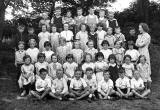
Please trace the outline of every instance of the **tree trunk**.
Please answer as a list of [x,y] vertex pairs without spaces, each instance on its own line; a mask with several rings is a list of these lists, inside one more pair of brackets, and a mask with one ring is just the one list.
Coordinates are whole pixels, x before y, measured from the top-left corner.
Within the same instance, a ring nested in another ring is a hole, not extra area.
[[3,36],[2,37],[4,26],[5,14],[5,8],[2,7],[0,11],[0,40],[2,40]]

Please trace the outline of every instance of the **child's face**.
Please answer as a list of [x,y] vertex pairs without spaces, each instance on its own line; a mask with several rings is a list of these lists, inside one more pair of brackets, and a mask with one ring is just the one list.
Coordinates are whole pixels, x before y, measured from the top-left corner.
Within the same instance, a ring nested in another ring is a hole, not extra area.
[[119,42],[117,42],[115,46],[116,48],[120,48],[121,47],[121,43]]
[[140,77],[139,72],[137,71],[135,71],[134,73],[134,77],[137,81]]
[[89,10],[89,14],[93,15],[94,13],[94,11],[91,7]]
[[91,50],[94,46],[93,42],[88,42],[88,46]]
[[100,26],[98,26],[98,30],[101,31],[103,28]]
[[34,33],[34,29],[29,29],[28,32],[29,34],[33,34]]
[[55,63],[57,62],[57,57],[56,56],[52,56],[52,62]]
[[63,76],[63,71],[61,70],[57,70],[56,75],[58,79],[61,79]]
[[109,62],[112,64],[116,63],[115,62],[115,61],[112,57]]
[[72,61],[73,63],[73,58],[68,58],[67,61],[71,63]]
[[133,49],[133,45],[128,45],[128,48],[132,50]]
[[61,10],[57,10],[56,9],[55,14],[59,16],[61,14]]
[[98,61],[101,61],[99,62],[103,61],[103,57],[101,56],[99,56],[98,59]]
[[125,73],[119,73],[119,77],[123,79],[125,75]]
[[64,39],[60,39],[60,43],[63,47],[66,43]]
[[45,59],[44,57],[41,57],[38,59],[40,63],[43,63]]
[[44,80],[46,78],[47,72],[42,72],[41,74],[40,72],[40,77]]
[[20,33],[23,33],[25,28],[20,26],[19,25],[18,30]]
[[107,34],[112,35],[113,31],[112,32],[112,28],[109,28],[107,32]]
[[35,42],[31,41],[30,44],[30,48],[34,48],[35,46]]
[[106,81],[108,81],[110,77],[110,76],[109,72],[107,72],[103,74],[105,82]]
[[19,44],[18,46],[19,50],[23,50],[24,48],[24,44]]
[[91,28],[90,26],[90,31],[93,32],[95,31],[95,27],[93,25]]
[[47,19],[48,17],[47,13],[44,13],[42,17],[44,18],[42,19]]
[[82,72],[83,71],[76,71],[75,74],[75,78],[78,80],[81,78]]
[[92,77],[93,71],[91,69],[90,71],[86,71],[87,79],[91,79]]
[[68,24],[64,24],[64,30],[67,31],[69,27],[69,25]]
[[90,62],[91,61],[91,57],[92,56],[88,55],[86,57],[86,62]]
[[141,57],[140,59],[140,63],[143,63],[143,65],[146,61],[144,57]]
[[132,36],[134,36],[136,33],[134,29],[133,29],[129,31],[129,34]]
[[30,58],[26,58],[24,62],[25,62],[26,65],[29,65],[31,63],[31,59]]
[[72,16],[71,12],[67,12],[67,17],[71,17]]
[[84,31],[82,32],[86,31],[86,26],[84,25],[81,26],[81,31]]
[[79,16],[83,15],[82,14],[82,10],[77,10],[78,17]]
[[49,46],[45,46],[45,48],[47,51],[51,49],[51,47]]
[[100,17],[104,17],[105,15],[105,11],[100,11],[99,14]]
[[131,62],[131,59],[128,57],[125,58],[125,63],[128,64]]
[[121,32],[120,28],[116,28],[115,31],[116,34],[122,33]]
[[108,44],[103,44],[103,49],[107,50],[108,48]]
[[77,50],[78,48],[79,50],[80,46],[79,42],[75,42],[74,45]]
[[52,27],[52,31],[54,34],[57,30],[56,27]]
[[109,19],[113,19],[114,18],[114,14],[113,13],[109,13],[109,17],[108,15]]
[[45,32],[47,30],[45,25],[43,25],[42,28],[42,32]]

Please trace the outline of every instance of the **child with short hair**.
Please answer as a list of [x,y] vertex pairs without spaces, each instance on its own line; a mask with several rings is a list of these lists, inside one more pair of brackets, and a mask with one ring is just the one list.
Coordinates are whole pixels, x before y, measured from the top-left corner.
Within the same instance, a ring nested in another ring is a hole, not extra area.
[[144,55],[140,55],[139,60],[140,63],[137,65],[137,68],[143,81],[144,81],[145,89],[149,91],[150,92],[151,92],[150,88],[151,90],[151,84],[152,82],[150,74],[151,76],[150,72],[150,68],[149,65],[146,61],[146,57]]
[[90,26],[90,32],[88,34],[88,38],[89,40],[93,40],[94,44],[94,48],[97,49],[98,49],[98,34],[95,32],[96,28],[96,24],[95,26],[94,24]]
[[137,62],[140,55],[141,54],[137,51],[139,50],[134,49],[134,42],[132,41],[128,41],[128,48],[129,48],[125,53],[125,55],[130,55],[132,59],[131,60],[135,65],[136,63]]
[[44,46],[44,42],[49,41],[50,41],[50,34],[47,30],[47,26],[46,25],[42,25],[41,29],[42,27],[42,33],[41,31],[38,35],[39,41],[39,51],[42,52],[45,50]]
[[116,81],[119,77],[118,72],[119,67],[116,62],[116,56],[114,54],[110,54],[112,55],[109,55],[108,60],[109,63],[108,64],[109,68],[108,66],[108,70],[110,73],[110,77],[114,84],[115,86]]
[[16,75],[16,80],[18,80],[20,76],[21,72],[21,67],[24,63],[23,58],[26,54],[26,51],[24,49],[24,42],[23,41],[19,41],[18,45],[18,49],[15,53],[15,62],[17,77]]
[[69,54],[71,50],[70,49],[66,44],[66,39],[62,37],[60,37],[60,45],[61,46],[57,47],[57,54],[59,59],[58,60],[62,65],[66,60],[65,59],[67,55],[68,54]]
[[104,60],[104,56],[102,52],[98,52],[96,55],[96,60],[95,65],[96,75],[97,83],[101,83],[99,82],[104,79],[103,75],[103,71],[107,70],[108,69],[108,65]]
[[126,41],[128,42],[129,41],[133,41],[134,43],[135,44],[138,37],[137,32],[136,34],[136,29],[134,27],[130,27],[129,30],[128,34],[130,35],[126,36]]
[[122,43],[118,41],[115,42],[115,47],[112,49],[113,53],[116,57],[117,63],[118,65],[122,65],[123,60],[124,56],[125,49],[122,47]]
[[38,61],[39,62],[35,63],[36,75],[39,76],[40,70],[40,69],[44,68],[44,69],[48,70],[48,64],[45,60],[45,54],[43,53],[39,53],[37,57]]
[[91,40],[90,39],[87,43],[88,48],[85,50],[85,53],[88,53],[92,55],[92,60],[94,61],[95,60],[95,56],[98,51],[98,50],[94,48],[94,42]]
[[117,95],[121,98],[128,98],[130,93],[130,82],[129,78],[125,76],[125,70],[122,68],[120,68],[118,72],[119,76],[119,77],[116,81],[116,86],[118,94]]
[[82,77],[81,79],[82,73],[82,69],[81,71],[78,67],[75,71],[75,73],[74,78],[71,79],[70,88],[69,86],[70,90],[70,96],[74,98],[73,101],[75,99],[79,100],[89,95],[89,93],[87,85],[84,79]]
[[109,24],[108,25],[108,21],[106,17],[105,19],[105,10],[104,9],[100,9],[99,14],[99,19],[98,19],[100,24],[101,22],[103,25],[104,30],[106,30],[107,29]]
[[30,56],[32,60],[32,64],[35,64],[37,61],[37,56],[39,52],[39,49],[35,47],[36,45],[36,40],[34,39],[30,39],[29,42],[30,49],[29,47],[26,51],[26,55],[29,55]]
[[82,65],[82,69],[84,74],[85,73],[87,68],[89,67],[93,69],[94,71],[95,69],[95,65],[92,61],[92,55],[88,53],[87,52],[84,56],[84,61],[85,61]]
[[113,28],[109,27],[107,29],[107,35],[106,35],[104,40],[107,40],[109,43],[109,47],[110,49],[114,48],[114,44],[116,40],[115,36],[113,34]]
[[35,85],[36,91],[32,91],[30,92],[31,94],[32,95],[39,99],[40,100],[41,100],[48,95],[49,95],[49,94],[51,91],[51,79],[48,75],[47,69],[41,68],[39,72],[39,78],[36,79],[36,81]]
[[64,76],[67,81],[70,81],[74,76],[74,72],[78,66],[78,64],[74,62],[74,58],[72,54],[68,54],[66,57],[66,61],[63,65],[63,67],[65,75]]
[[51,63],[51,55],[55,53],[51,50],[51,46],[52,47],[50,42],[48,41],[47,41],[44,43],[45,51],[41,52],[45,54],[45,61],[49,63]]
[[68,93],[68,88],[67,83],[63,76],[63,69],[57,69],[56,72],[56,80],[55,78],[52,82],[51,91],[49,94],[50,96],[54,98],[59,100],[63,100],[65,97],[66,96],[70,93]]
[[52,31],[51,35],[50,36],[50,41],[52,46],[52,50],[56,53],[57,46],[58,48],[59,46],[59,41],[60,35],[57,31],[57,29],[56,25],[53,25],[51,29]]
[[30,91],[32,87],[32,83],[33,84],[35,80],[34,71],[34,65],[31,64],[31,57],[28,55],[27,55],[23,57],[24,63],[21,67],[21,74],[18,81],[20,89],[21,87],[23,91],[21,94],[21,96],[25,96],[25,95],[29,94]]
[[84,77],[83,77],[87,84],[89,93],[90,93],[89,96],[89,97],[88,101],[91,102],[91,99],[95,100],[96,98],[97,88],[97,84],[96,77],[92,68],[88,68],[87,67],[86,72],[84,75]]
[[114,32],[115,27],[119,26],[118,25],[117,19],[114,18],[114,12],[109,12],[108,15],[108,20],[109,28],[110,26],[113,30]]
[[55,8],[55,14],[52,18],[51,20],[51,24],[54,24],[57,29],[57,32],[60,33],[62,31],[63,27],[62,18],[61,13],[61,9],[62,8],[59,7]]
[[103,40],[101,44],[102,48],[102,49],[99,51],[103,53],[104,57],[104,61],[108,63],[108,59],[109,55],[113,54],[112,53],[112,50],[108,48],[109,46],[109,42],[107,40]]
[[54,80],[56,77],[56,70],[63,68],[62,67],[62,66],[58,61],[57,55],[56,54],[52,54],[51,57],[51,61],[53,61],[49,64],[48,69],[48,75]]
[[80,46],[83,51],[85,51],[85,50],[87,47],[86,43],[88,42],[88,32],[86,30],[86,25],[82,23],[80,26],[80,30],[76,35],[76,40],[79,40],[80,42]]
[[42,18],[39,22],[39,28],[40,28],[44,25],[46,25],[47,30],[49,31],[50,27],[50,20],[48,18],[48,14],[49,13],[45,12],[43,13],[42,14]]
[[131,79],[133,75],[134,67],[133,63],[131,61],[131,56],[129,55],[125,55],[124,58],[124,62],[125,62],[122,66],[125,70],[125,76],[129,78],[130,79]]
[[111,95],[117,93],[114,91],[114,87],[113,82],[110,78],[110,74],[109,71],[105,71],[103,72],[104,80],[101,80],[101,81],[98,85],[99,98],[102,99],[111,99]]
[[84,50],[80,49],[80,42],[79,41],[75,41],[74,43],[74,47],[71,51],[71,54],[73,54],[74,59],[77,64],[80,65],[83,59],[83,51]]
[[64,26],[64,32],[63,30],[60,34],[60,37],[62,37],[66,39],[66,44],[70,49],[71,51],[72,47],[72,43],[73,37],[74,36],[72,31],[69,30],[69,24],[65,23]]
[[97,25],[97,29],[98,27],[96,34],[97,32],[98,37],[97,35],[98,43],[98,48],[101,49],[101,47],[102,49],[101,44],[105,37],[107,33],[105,33],[107,32],[103,30],[103,24],[102,23],[98,23]]
[[140,76],[139,71],[137,70],[134,71],[134,76],[131,80],[131,90],[132,88],[130,95],[131,96],[135,95],[135,96],[139,98],[146,99],[147,97],[146,96],[151,92],[146,91],[145,88],[144,83],[141,77]]

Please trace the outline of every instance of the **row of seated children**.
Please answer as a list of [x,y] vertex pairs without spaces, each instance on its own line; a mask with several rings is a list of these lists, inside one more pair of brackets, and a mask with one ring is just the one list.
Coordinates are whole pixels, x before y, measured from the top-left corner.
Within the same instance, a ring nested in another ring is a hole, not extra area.
[[[39,72],[39,75],[34,76],[34,67],[31,63],[31,59],[29,56],[25,56],[24,59],[25,63],[22,67],[22,73],[19,80],[19,84],[20,84],[23,91],[22,95],[30,94],[38,98],[38,99],[42,99],[47,95],[48,95],[56,99],[61,100],[68,98],[70,99],[68,100],[77,100],[82,99],[87,97],[88,101],[91,101],[91,99],[97,99],[95,98],[106,99],[112,99],[112,95],[115,95],[121,98],[127,98],[131,96],[135,96],[139,98],[147,98],[146,96],[151,92],[149,87],[148,86],[148,82],[144,82],[140,76],[140,71],[136,70],[135,69],[134,74],[132,78],[130,80],[129,78],[125,76],[125,70],[121,67],[118,71],[119,78],[114,83],[110,77],[111,73],[107,70],[103,71],[103,75],[104,79],[97,83],[96,77],[93,69],[88,67],[82,77],[82,71],[80,68],[76,68],[74,72],[75,72],[74,75],[68,83],[64,76],[66,74],[65,73],[62,68],[57,69],[56,72],[56,78],[54,78],[50,77],[48,72],[47,69],[41,68]],[[35,80],[35,90],[31,90],[31,85],[32,85]]]

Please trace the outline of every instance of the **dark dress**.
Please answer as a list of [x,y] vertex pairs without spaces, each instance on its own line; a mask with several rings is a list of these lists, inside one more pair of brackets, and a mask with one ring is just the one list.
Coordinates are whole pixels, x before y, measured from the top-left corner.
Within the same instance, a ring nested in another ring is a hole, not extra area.
[[92,34],[90,33],[87,35],[89,36],[89,40],[93,40],[94,44],[94,48],[97,49],[97,35],[98,37],[97,33]]
[[118,68],[117,64],[114,66],[113,66],[109,64],[109,66],[108,70],[110,73],[110,77],[112,80],[114,84],[115,87],[115,83],[116,81],[119,77],[118,72]]
[[117,20],[115,19],[111,20],[108,20],[109,24],[109,28],[110,26],[114,31],[115,29],[115,28],[117,25]]
[[[127,35],[126,38],[126,43],[129,41],[133,41],[134,43],[135,44],[138,37],[138,35],[130,36],[132,35]],[[134,45],[134,48],[138,50],[138,47]]]

